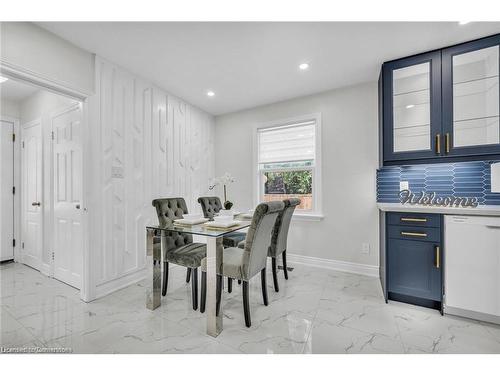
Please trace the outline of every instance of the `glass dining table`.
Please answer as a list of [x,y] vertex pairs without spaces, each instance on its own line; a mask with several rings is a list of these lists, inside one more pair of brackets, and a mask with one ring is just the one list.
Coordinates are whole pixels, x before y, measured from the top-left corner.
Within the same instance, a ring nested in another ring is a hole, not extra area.
[[[223,328],[223,304],[221,300],[218,314],[217,312],[216,282],[217,270],[221,267],[223,260],[223,250],[222,239],[224,235],[249,227],[252,220],[238,217],[239,224],[228,228],[219,228],[211,227],[202,224],[198,225],[172,225],[167,227],[157,226],[146,226],[146,266],[147,270],[146,283],[146,307],[151,310],[158,308],[161,304],[161,285],[163,260],[165,259],[166,245],[166,237],[168,232],[172,232],[185,233],[205,237],[207,248],[207,293],[206,298],[207,334],[214,337],[218,336],[221,332]],[[161,242],[161,247],[154,247],[155,237],[157,242]]]

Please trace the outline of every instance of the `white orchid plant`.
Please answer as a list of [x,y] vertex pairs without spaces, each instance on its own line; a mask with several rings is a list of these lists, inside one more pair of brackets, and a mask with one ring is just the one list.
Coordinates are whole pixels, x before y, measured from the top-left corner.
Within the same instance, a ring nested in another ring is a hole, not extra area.
[[229,210],[233,205],[233,203],[227,200],[227,194],[226,190],[227,190],[226,186],[230,184],[235,182],[235,179],[230,173],[226,172],[223,176],[217,177],[213,179],[210,183],[209,188],[209,190],[213,190],[216,186],[223,186],[224,198],[224,202],[223,204],[225,209]]

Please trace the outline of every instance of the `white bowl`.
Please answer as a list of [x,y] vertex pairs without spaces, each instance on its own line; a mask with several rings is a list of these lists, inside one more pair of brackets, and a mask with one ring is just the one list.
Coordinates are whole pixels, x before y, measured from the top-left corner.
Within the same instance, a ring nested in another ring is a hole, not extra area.
[[184,214],[183,217],[184,219],[189,220],[193,220],[198,219],[202,217],[201,214]]
[[232,215],[230,216],[224,215],[222,216],[218,216],[214,217],[214,221],[217,222],[224,223],[231,222],[233,220],[233,216]]
[[224,209],[219,211],[219,216],[224,217],[232,217],[234,213],[233,214],[233,210],[226,210]]

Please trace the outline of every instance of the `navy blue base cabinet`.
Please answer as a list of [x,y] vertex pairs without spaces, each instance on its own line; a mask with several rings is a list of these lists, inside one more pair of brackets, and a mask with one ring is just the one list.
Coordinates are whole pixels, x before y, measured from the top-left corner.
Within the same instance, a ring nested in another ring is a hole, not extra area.
[[386,240],[386,252],[385,256],[387,277],[386,285],[388,298],[393,300],[441,309],[442,295],[442,273],[443,259],[441,239],[441,215],[401,213],[387,213]]

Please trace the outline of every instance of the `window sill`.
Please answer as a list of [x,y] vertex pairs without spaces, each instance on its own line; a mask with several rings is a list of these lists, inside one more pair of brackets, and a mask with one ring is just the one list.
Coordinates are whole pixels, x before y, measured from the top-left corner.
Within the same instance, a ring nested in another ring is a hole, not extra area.
[[320,214],[314,214],[298,213],[294,213],[292,219],[295,221],[311,221],[316,222],[321,221],[324,219],[324,215]]

